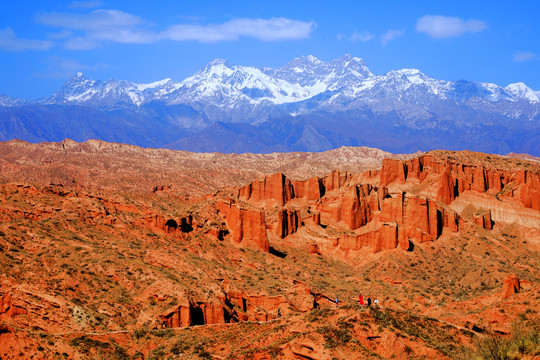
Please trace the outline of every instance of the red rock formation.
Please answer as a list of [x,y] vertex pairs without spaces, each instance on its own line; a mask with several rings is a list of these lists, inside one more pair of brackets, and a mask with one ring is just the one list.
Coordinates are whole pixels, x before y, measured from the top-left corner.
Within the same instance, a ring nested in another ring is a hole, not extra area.
[[315,200],[321,198],[325,194],[326,190],[322,179],[316,177],[303,181],[295,180],[291,181],[294,189],[294,198],[302,198],[308,200]]
[[172,188],[172,185],[155,185],[152,191],[153,193],[160,192],[164,191],[169,190]]
[[[454,160],[435,160],[432,155],[424,155],[417,158],[405,161],[389,159],[384,159],[379,176],[379,183],[382,188],[396,181],[404,182],[408,179],[417,179],[421,182],[425,180],[428,174],[440,175],[437,191],[437,200],[449,205],[463,191],[487,192],[493,194],[503,192],[502,196],[513,197],[520,199],[524,206],[536,210],[540,210],[540,174],[531,172],[527,170],[514,171],[489,168],[485,168],[480,165],[461,164]],[[510,186],[510,191],[504,193],[505,186]]]
[[177,220],[173,219],[167,219],[159,214],[151,214],[142,219],[135,220],[135,223],[140,226],[146,226],[150,228],[155,231],[161,231],[170,234],[174,233],[178,231],[185,232],[189,232],[193,230],[192,223],[192,219],[191,215]]
[[454,179],[453,179],[449,168],[444,171],[444,172],[441,176],[438,185],[437,196],[437,200],[442,202],[448,205],[455,199],[454,185]]
[[311,254],[320,255],[319,246],[316,244],[310,244],[309,250],[309,254]]
[[356,235],[347,235],[340,238],[338,240],[335,244],[340,246],[338,247],[344,251],[359,250],[365,247],[373,248],[373,252],[377,252],[387,250],[392,250],[398,247],[398,246],[404,250],[409,250],[409,241],[402,230],[398,226],[396,223],[382,223],[365,230]]
[[262,250],[268,252],[269,248],[268,238],[266,232],[266,225],[264,212],[253,209],[238,208],[233,202],[219,201],[217,204],[217,208],[223,215],[226,221],[234,242],[243,246]]
[[238,194],[239,199],[256,203],[266,206],[282,206],[294,197],[294,192],[293,187],[289,179],[284,175],[280,173],[268,176],[261,180],[252,183],[239,189]]
[[321,224],[320,213],[321,212],[316,212],[311,215],[311,217],[312,221],[316,224],[319,225]]
[[520,199],[524,206],[536,210],[540,210],[540,174],[536,174],[525,170],[521,170],[516,175],[516,181],[517,185],[521,185],[520,189],[519,194]]
[[326,176],[322,180],[323,184],[326,192],[332,191],[336,189],[340,188],[346,184],[351,178],[351,174],[347,172],[333,171],[332,173]]
[[337,222],[342,221],[352,230],[356,229],[367,224],[372,218],[373,211],[378,211],[378,196],[375,189],[369,185],[355,186],[347,187],[345,194],[338,197],[327,198],[323,198],[321,202],[318,206],[318,210],[322,213],[327,214]]
[[420,242],[431,241],[437,239],[441,234],[444,227],[446,227],[453,231],[458,231],[459,217],[455,213],[439,205],[434,201],[417,196],[410,196],[404,193],[400,193],[396,198],[386,199],[382,204],[382,208],[380,216],[380,221],[385,222],[391,222],[395,221],[399,227],[403,229],[405,235],[409,238],[418,240]]
[[[325,227],[340,222],[355,232],[335,239],[343,251],[357,250],[367,245],[377,251],[397,248],[410,249],[411,240],[418,242],[432,241],[440,237],[444,228],[458,232],[461,219],[457,213],[444,205],[451,205],[462,192],[469,191],[518,198],[527,207],[533,208],[540,207],[540,179],[538,174],[522,171],[516,174],[509,171],[485,168],[479,165],[461,164],[452,158],[436,159],[430,154],[407,161],[384,159],[380,172],[371,172],[363,177],[369,182],[372,176],[379,176],[379,186],[355,183],[351,174],[336,171],[323,178],[312,178],[305,181],[290,181],[282,174],[273,175],[240,189],[238,197],[268,211],[272,207],[283,205],[293,198],[299,199],[293,206],[308,206],[308,216],[304,219],[309,225],[321,223],[321,216]],[[277,214],[277,221],[266,225],[276,230],[277,235],[283,238],[297,231],[301,223],[298,210],[281,209]],[[395,182],[407,183],[410,179],[414,179],[413,185],[420,189],[417,196],[403,192],[391,197],[386,186]],[[488,230],[492,228],[492,215],[488,212],[472,218],[474,222]],[[253,222],[262,229],[262,221],[254,219]],[[231,221],[230,228],[238,226],[239,222]],[[241,218],[239,214],[234,213],[235,218]]]
[[246,300],[246,296],[244,292],[236,289],[232,290],[227,291],[226,296],[228,302],[232,305],[240,310],[240,311],[245,312],[247,307]]
[[503,300],[506,299],[519,292],[520,288],[520,281],[516,275],[512,274],[511,274],[509,275],[508,275],[503,284],[502,297]]
[[380,174],[380,187],[387,187],[391,183],[398,180],[401,182],[405,181],[407,177],[407,164],[403,161],[386,158],[384,158]]
[[228,235],[228,230],[216,228],[212,228],[205,232],[205,234],[206,236],[212,239],[222,241],[224,240],[226,235]]
[[191,310],[190,303],[176,306],[166,311],[158,317],[159,320],[164,327],[169,328],[187,327],[192,325]]
[[278,213],[278,220],[277,233],[281,238],[285,238],[285,237],[294,233],[298,230],[301,220],[300,211],[296,210],[285,209],[281,209]]
[[4,294],[0,300],[0,316],[5,315],[3,316],[12,317],[19,315],[28,314],[28,311],[24,308],[13,304],[12,295],[12,294],[8,292],[8,293]]
[[[218,324],[225,323],[225,311],[223,305],[219,303],[212,302],[208,303],[204,302],[199,304],[191,310],[193,314],[202,313],[203,318],[202,319],[202,324]],[[192,314],[192,320],[198,321],[197,318],[194,319]]]
[[491,213],[490,211],[486,211],[481,214],[473,216],[473,222],[483,228],[487,230],[491,230],[492,228],[492,222]]
[[209,302],[197,302],[196,304],[186,303],[179,306],[176,306],[166,311],[157,317],[163,327],[169,328],[186,327],[194,325],[221,324],[226,322],[225,311],[223,305],[219,303]]

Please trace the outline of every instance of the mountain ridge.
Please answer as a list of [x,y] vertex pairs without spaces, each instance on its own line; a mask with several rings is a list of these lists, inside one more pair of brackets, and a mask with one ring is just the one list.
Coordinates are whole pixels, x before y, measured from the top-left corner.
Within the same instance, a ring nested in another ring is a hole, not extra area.
[[[540,101],[540,91],[534,91],[522,82],[513,83],[504,87],[491,83],[468,81],[464,80],[448,81],[431,78],[415,68],[406,68],[390,71],[382,75],[374,75],[367,67],[362,59],[348,54],[340,58],[328,62],[320,60],[311,55],[295,58],[280,68],[260,68],[238,65],[230,65],[226,59],[214,59],[205,66],[201,70],[181,81],[176,81],[168,78],[147,83],[137,83],[126,80],[109,79],[105,81],[89,79],[82,72],[78,72],[71,78],[52,96],[33,101],[23,100],[27,103],[54,104],[74,102],[80,104],[88,101],[88,97],[97,93],[93,86],[104,87],[108,91],[123,87],[126,92],[136,90],[141,97],[155,94],[151,89],[158,89],[161,95],[167,95],[183,87],[190,87],[202,80],[207,81],[214,76],[235,75],[232,80],[238,80],[237,74],[265,75],[288,82],[288,85],[312,86],[325,80],[328,86],[324,91],[335,90],[345,87],[343,83],[337,84],[332,82],[337,75],[353,75],[358,79],[370,80],[370,82],[356,86],[353,91],[372,86],[371,82],[392,81],[409,81],[401,86],[408,87],[413,85],[426,84],[432,86],[431,92],[438,95],[446,90],[454,90],[465,85],[469,86],[467,95],[477,95],[488,94],[491,100],[497,100],[503,98],[513,101],[523,99],[535,103]],[[139,106],[143,103],[156,100],[151,96],[142,100],[136,97],[133,91],[132,104]],[[65,93],[64,89],[80,90],[81,86],[83,91],[77,96],[66,96],[62,99],[58,96]],[[157,97],[161,100],[169,100],[165,97]],[[474,94],[474,87],[479,91]],[[311,97],[321,92],[314,92]],[[310,73],[306,77],[305,72]],[[209,75],[206,79],[205,74]]]
[[[516,83],[503,87],[495,84],[466,81],[448,81],[433,79],[417,69],[393,70],[383,75],[373,75],[361,58],[346,55],[341,58],[326,62],[311,56],[296,58],[281,68],[259,68],[230,64],[224,59],[215,59],[193,75],[179,82],[168,78],[146,84],[140,84],[124,80],[91,80],[79,72],[50,97],[35,101],[22,101],[0,96],[0,140],[20,139],[32,141],[60,141],[66,137],[81,141],[96,138],[145,146],[187,150],[233,152],[322,151],[343,146],[370,146],[393,152],[411,152],[442,148],[453,150],[467,149],[494,153],[525,152],[535,156],[540,155],[540,92],[532,90],[523,83]],[[224,123],[233,138],[223,137],[218,130]]]

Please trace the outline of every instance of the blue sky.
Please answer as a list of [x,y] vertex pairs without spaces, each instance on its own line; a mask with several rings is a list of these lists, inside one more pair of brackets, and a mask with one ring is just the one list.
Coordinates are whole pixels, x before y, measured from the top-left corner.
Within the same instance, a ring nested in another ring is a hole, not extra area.
[[363,58],[373,74],[383,74],[393,69],[417,68],[432,77],[445,80],[469,80],[491,82],[504,86],[516,82],[524,82],[534,90],[540,90],[540,0],[490,1],[320,1],[316,0],[226,1],[133,0],[129,1],[37,1],[22,0],[5,2],[0,13],[0,93],[16,98],[35,99],[50,95],[79,70],[95,80],[122,79],[137,82],[149,82],[169,78],[180,81],[197,71],[214,58],[224,58],[234,65],[279,67],[296,57],[309,54],[326,61],[348,54]]

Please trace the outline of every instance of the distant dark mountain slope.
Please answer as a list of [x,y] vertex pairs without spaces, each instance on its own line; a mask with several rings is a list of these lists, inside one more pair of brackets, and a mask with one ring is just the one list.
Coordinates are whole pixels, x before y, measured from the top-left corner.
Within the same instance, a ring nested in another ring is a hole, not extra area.
[[194,151],[235,153],[248,152],[260,153],[300,151],[324,151],[343,146],[366,146],[378,148],[397,153],[410,153],[416,151],[427,151],[433,149],[449,149],[454,150],[465,149],[493,153],[506,154],[517,148],[528,154],[540,154],[540,132],[537,128],[523,129],[507,127],[501,125],[481,126],[464,128],[432,129],[414,129],[401,125],[392,125],[397,118],[397,114],[389,114],[373,119],[366,115],[349,115],[341,117],[334,115],[332,117],[320,115],[276,119],[267,121],[260,125],[217,123],[200,132],[184,138],[166,147],[173,149]]

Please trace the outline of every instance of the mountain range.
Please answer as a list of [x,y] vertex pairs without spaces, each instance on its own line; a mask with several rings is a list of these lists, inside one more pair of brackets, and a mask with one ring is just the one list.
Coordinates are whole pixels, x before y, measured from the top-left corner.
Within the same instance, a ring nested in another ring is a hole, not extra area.
[[540,156],[540,91],[534,91],[521,82],[502,87],[495,84],[466,81],[444,81],[431,78],[417,69],[394,70],[382,75],[374,75],[360,58],[347,55],[327,63],[311,56],[297,58],[280,68],[260,68],[230,65],[223,59],[214,60],[192,76],[180,82],[169,79],[143,84],[122,80],[97,81],[78,73],[51,96],[34,101],[29,101],[0,96],[0,140],[20,139],[33,142],[58,141],[68,138],[78,141],[85,141],[92,138],[149,147],[161,147],[194,151],[236,153],[251,152],[322,151],[344,146],[371,146],[394,152],[414,152],[438,148],[458,150],[465,149],[495,153],[519,152]]

